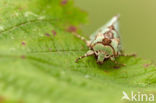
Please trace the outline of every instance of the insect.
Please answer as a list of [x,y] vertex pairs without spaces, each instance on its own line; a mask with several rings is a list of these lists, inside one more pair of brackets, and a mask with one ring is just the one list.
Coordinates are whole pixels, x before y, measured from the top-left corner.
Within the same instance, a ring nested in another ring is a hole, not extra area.
[[94,55],[98,64],[103,64],[105,61],[110,59],[112,61],[117,64],[120,64],[115,61],[115,58],[121,55],[122,55],[122,50],[120,38],[119,32],[119,28],[118,23],[119,15],[115,16],[107,23],[107,24],[103,26],[95,32],[90,36],[90,40],[87,40],[83,37],[76,33],[73,33],[74,35],[84,41],[89,48],[89,50],[82,56],[76,59],[76,63],[77,62],[81,59],[86,57]]

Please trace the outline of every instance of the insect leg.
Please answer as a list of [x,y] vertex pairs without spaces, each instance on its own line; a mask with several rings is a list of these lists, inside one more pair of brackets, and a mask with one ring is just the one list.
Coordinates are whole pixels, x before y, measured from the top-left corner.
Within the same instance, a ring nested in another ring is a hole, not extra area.
[[135,57],[137,55],[135,53],[131,54],[126,54],[122,53],[121,56],[126,56],[131,57]]
[[94,55],[94,51],[90,50],[87,52],[87,53],[82,56],[78,58],[77,58],[75,62],[77,62],[81,59],[89,56]]
[[117,65],[125,66],[125,64],[118,63],[115,59],[116,58],[112,57],[110,58],[112,62],[113,62]]
[[85,39],[84,37],[78,34],[73,32],[72,34],[78,38],[85,42],[88,47],[90,46],[90,41]]
[[118,61],[112,61],[117,65],[125,66],[127,64],[123,64],[116,62]]

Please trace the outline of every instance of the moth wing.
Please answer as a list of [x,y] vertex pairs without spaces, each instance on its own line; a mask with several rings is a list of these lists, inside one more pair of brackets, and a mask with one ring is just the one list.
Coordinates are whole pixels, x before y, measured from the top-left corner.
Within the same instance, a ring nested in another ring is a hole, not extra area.
[[120,41],[119,45],[118,46],[118,51],[121,52],[122,52],[122,49],[120,37],[119,27],[119,23],[118,20],[120,15],[116,15],[118,16],[115,16],[107,23],[103,26],[98,29],[98,30],[91,34],[90,39],[92,41],[94,41],[95,38],[98,33],[102,33],[102,34],[108,31],[109,30],[108,26],[109,27],[113,25],[114,28],[117,33],[114,34],[114,37],[119,39]]
[[108,22],[108,23],[101,27],[96,31],[93,33],[92,33],[90,37],[91,41],[93,41],[98,33],[106,33],[104,32],[108,31],[109,27],[108,29],[109,26],[113,25],[115,29],[118,33],[116,36],[117,38],[121,38],[119,36],[119,25],[118,21],[119,15],[115,16]]

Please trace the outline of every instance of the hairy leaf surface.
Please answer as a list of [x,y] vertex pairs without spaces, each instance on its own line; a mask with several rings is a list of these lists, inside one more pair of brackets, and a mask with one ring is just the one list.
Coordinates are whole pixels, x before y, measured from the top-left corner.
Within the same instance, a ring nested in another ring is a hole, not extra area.
[[122,91],[126,91],[128,94],[132,91],[136,92],[151,93],[156,94],[156,87],[156,67],[153,65],[147,65],[151,63],[149,61],[138,58],[132,57],[123,57],[117,58],[117,61],[126,64],[126,66],[118,68],[113,67],[115,66],[110,60],[103,65],[97,65],[94,57],[85,58],[78,63],[75,63],[75,59],[80,56],[84,54],[88,49],[83,41],[79,40],[67,31],[72,30],[81,23],[85,22],[86,14],[81,10],[73,6],[73,1],[67,0],[5,0],[0,0],[0,102],[5,103],[75,103],[120,103],[125,101],[121,100],[122,96]]

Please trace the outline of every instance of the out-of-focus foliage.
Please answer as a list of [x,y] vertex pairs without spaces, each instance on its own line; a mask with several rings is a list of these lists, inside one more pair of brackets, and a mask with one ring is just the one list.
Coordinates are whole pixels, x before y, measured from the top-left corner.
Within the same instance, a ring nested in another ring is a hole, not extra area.
[[139,58],[129,57],[123,57],[117,58],[117,61],[126,64],[126,66],[117,69],[114,68],[114,64],[110,61],[107,62],[103,65],[97,65],[94,57],[86,58],[78,63],[75,63],[75,59],[86,52],[87,48],[83,42],[76,38],[70,33],[66,31],[76,30],[75,26],[78,26],[79,23],[84,23],[86,14],[81,11],[77,8],[73,7],[73,2],[69,0],[62,0],[64,1],[56,0],[1,0],[0,3],[0,103],[107,103],[116,103],[125,102],[120,100],[122,96],[122,91],[130,92],[132,90],[137,92],[138,90],[149,93],[155,93],[156,91],[155,86],[156,82],[156,78],[154,74],[156,73],[156,68],[152,65],[147,65],[151,62],[143,60]]

